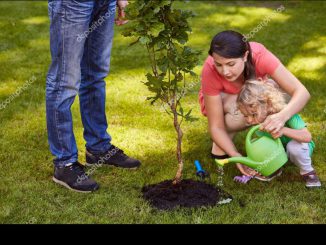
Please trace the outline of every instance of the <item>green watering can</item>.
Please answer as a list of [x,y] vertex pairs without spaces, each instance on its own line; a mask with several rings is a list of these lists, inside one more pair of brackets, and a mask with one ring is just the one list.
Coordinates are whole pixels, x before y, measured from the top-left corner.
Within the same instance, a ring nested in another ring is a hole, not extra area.
[[252,139],[253,134],[260,128],[260,125],[256,125],[250,129],[246,137],[246,143],[245,147],[246,149],[247,157],[234,157],[220,160],[216,159],[215,160],[218,165],[223,166],[228,163],[241,163],[255,170],[265,176],[269,176],[275,172],[285,164],[288,160],[287,155],[281,142],[280,138],[274,139],[270,136],[264,135],[257,137],[259,138]]

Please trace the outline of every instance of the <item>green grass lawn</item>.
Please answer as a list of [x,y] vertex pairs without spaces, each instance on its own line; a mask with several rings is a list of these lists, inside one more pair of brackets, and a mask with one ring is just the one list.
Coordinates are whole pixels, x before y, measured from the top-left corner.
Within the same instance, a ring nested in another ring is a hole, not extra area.
[[[90,194],[73,193],[51,181],[53,172],[52,157],[48,148],[45,118],[45,77],[50,62],[49,43],[49,22],[47,14],[47,2],[4,2],[0,2],[0,102],[4,101],[35,76],[36,80],[17,96],[4,110],[0,110],[0,223],[326,223],[326,167],[325,163],[326,117],[326,38],[325,17],[326,3],[318,1],[284,3],[285,11],[274,14],[282,2],[265,3],[261,2],[213,2],[195,1],[187,3],[178,3],[179,7],[194,10],[198,15],[191,20],[193,32],[190,38],[190,45],[204,52],[201,56],[202,64],[207,54],[211,38],[218,32],[227,29],[233,29],[247,34],[268,16],[272,16],[269,23],[251,39],[262,43],[279,57],[282,61],[310,91],[312,98],[301,114],[308,123],[317,146],[313,158],[313,163],[323,183],[323,187],[316,190],[307,190],[300,178],[298,169],[290,163],[286,164],[283,175],[269,183],[254,181],[247,185],[235,184],[232,179],[238,172],[234,165],[225,167],[224,184],[223,189],[233,195],[234,201],[227,205],[206,208],[186,209],[182,208],[168,212],[154,210],[140,196],[142,186],[173,178],[177,167],[175,154],[176,136],[170,119],[155,106],[151,106],[144,100],[150,94],[141,82],[150,67],[144,48],[140,46],[127,47],[131,40],[121,36],[121,27],[116,28],[111,64],[111,72],[107,79],[107,114],[110,133],[115,144],[142,161],[142,167],[136,171],[132,171],[103,167],[96,170],[93,176],[101,185],[100,191]],[[185,108],[191,108],[199,120],[193,123],[184,123],[183,128],[185,134],[183,148],[185,161],[184,178],[195,178],[194,160],[199,159],[212,176],[213,184],[217,181],[217,170],[209,156],[211,144],[207,129],[207,120],[200,115],[197,94],[200,85],[198,81],[196,86],[189,91],[184,99]],[[77,99],[73,106],[74,128],[79,149],[80,161],[85,162],[85,144]],[[236,137],[236,145],[243,151],[244,132]],[[201,65],[195,70],[200,73]]]

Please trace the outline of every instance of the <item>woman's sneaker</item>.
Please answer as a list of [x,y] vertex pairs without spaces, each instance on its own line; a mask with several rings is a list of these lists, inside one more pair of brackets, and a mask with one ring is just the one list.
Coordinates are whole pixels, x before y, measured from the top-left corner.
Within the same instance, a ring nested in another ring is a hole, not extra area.
[[305,185],[307,188],[320,187],[321,187],[321,183],[315,171],[312,171],[308,173],[303,175],[302,176],[305,181]]
[[54,168],[54,172],[53,181],[69,189],[74,191],[88,193],[96,190],[99,189],[99,185],[85,173],[84,168],[85,167],[78,162],[74,162],[76,163],[70,163],[65,166],[61,167],[56,167]]

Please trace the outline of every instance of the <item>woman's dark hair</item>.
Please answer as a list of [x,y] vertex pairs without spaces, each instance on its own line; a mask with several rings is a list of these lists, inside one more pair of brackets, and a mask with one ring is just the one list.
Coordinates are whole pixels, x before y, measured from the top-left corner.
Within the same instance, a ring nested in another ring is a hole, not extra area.
[[252,79],[256,79],[255,68],[252,57],[252,52],[249,44],[245,37],[241,34],[234,31],[228,30],[218,33],[212,40],[209,52],[209,56],[215,53],[225,58],[237,58],[244,57],[246,51],[249,51],[247,59],[244,70],[244,80]]

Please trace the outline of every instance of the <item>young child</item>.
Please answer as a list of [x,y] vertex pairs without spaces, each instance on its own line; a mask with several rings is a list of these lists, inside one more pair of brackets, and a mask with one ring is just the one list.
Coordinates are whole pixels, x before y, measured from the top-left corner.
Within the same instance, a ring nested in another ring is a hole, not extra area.
[[[295,114],[286,122],[284,127],[276,134],[271,134],[273,138],[278,138],[280,137],[288,155],[290,161],[297,165],[299,167],[301,175],[305,181],[307,187],[320,187],[321,184],[317,175],[311,163],[311,156],[315,145],[311,138],[311,135],[307,128],[305,123],[299,115]],[[245,117],[247,124],[252,125],[262,123],[269,115],[277,113],[285,107],[286,103],[284,94],[270,82],[261,80],[248,80],[244,84],[238,97],[237,102],[239,109]]]

